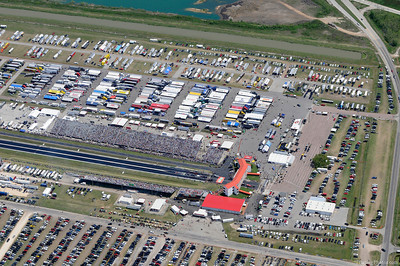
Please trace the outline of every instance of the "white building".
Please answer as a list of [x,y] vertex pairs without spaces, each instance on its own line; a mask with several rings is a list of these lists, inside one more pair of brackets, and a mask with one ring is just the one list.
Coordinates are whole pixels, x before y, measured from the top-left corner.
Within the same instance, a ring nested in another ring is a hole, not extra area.
[[128,194],[126,195],[124,195],[119,198],[118,203],[120,204],[131,205],[133,202],[133,198]]
[[189,212],[183,209],[181,209],[179,213],[183,216],[186,216],[188,213]]
[[306,211],[308,213],[314,213],[322,215],[325,215],[329,216],[333,214],[334,210],[336,205],[334,203],[326,202],[326,199],[323,197],[310,197],[309,201],[307,202]]
[[206,218],[208,215],[206,210],[204,209],[200,209],[197,211],[193,212],[193,216],[198,217]]
[[295,156],[285,152],[275,151],[271,153],[268,158],[268,163],[281,164],[279,165],[289,166],[293,164],[295,157]]
[[150,209],[150,211],[159,212],[166,202],[166,200],[164,199],[156,199]]
[[46,187],[48,188],[45,188],[42,194],[45,198],[46,197],[49,196],[51,192],[51,188],[50,187]]
[[174,204],[171,208],[171,210],[175,215],[179,214],[180,209],[175,205]]

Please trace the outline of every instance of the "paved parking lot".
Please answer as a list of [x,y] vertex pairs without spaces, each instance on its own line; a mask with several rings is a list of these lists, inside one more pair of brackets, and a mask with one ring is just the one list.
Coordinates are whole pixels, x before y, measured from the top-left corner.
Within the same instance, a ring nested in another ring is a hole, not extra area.
[[311,161],[314,156],[322,151],[322,147],[325,143],[330,131],[334,124],[335,116],[325,116],[319,115],[310,112],[306,123],[302,129],[302,133],[299,139],[298,151],[294,153],[296,157],[293,165],[286,170],[276,184],[273,185],[272,190],[277,191],[289,192],[292,191],[301,191],[304,187],[305,183],[309,177],[313,169],[311,166]]
[[[197,261],[208,260],[211,264],[218,260],[219,248],[176,239],[165,234],[156,235],[151,231],[146,233],[138,232],[132,228],[110,226],[89,222],[62,217],[51,216],[41,213],[34,214],[26,212],[19,220],[10,237],[11,240],[2,246],[0,259],[4,262],[10,262],[47,265],[61,262],[65,265],[70,265],[86,263],[114,263],[128,265],[138,265],[143,262],[147,265],[163,265],[180,263],[184,262],[191,266]],[[229,261],[237,263],[241,260],[245,261],[254,262],[261,260],[261,257],[252,256],[250,261],[250,253],[229,249],[224,251],[231,256],[228,256]],[[210,224],[202,219],[198,224],[205,223],[197,230],[213,231]],[[0,216],[0,223],[9,217],[9,211]],[[180,245],[184,248],[178,253],[176,252]],[[24,230],[24,234],[20,235],[21,230]],[[174,234],[173,230],[168,234]],[[222,239],[224,238],[221,231]],[[176,260],[172,259],[176,256]]]

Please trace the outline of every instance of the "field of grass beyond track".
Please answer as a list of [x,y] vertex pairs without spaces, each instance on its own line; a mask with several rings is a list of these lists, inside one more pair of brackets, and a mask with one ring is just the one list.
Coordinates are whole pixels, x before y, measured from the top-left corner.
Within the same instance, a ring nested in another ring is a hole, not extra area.
[[[366,38],[357,37],[345,34],[330,27],[317,20],[300,24],[267,26],[259,24],[218,20],[207,20],[184,16],[165,14],[154,14],[149,12],[131,9],[125,9],[97,6],[90,6],[83,4],[62,4],[49,1],[44,2],[37,0],[19,0],[11,1],[0,1],[0,7],[7,7],[55,13],[61,13],[67,15],[77,15],[86,17],[107,19],[128,22],[142,23],[151,25],[173,27],[203,31],[208,32],[215,32],[266,39],[284,41],[292,43],[307,44],[317,46],[322,46],[359,52],[363,53],[363,58],[358,62],[363,63],[377,63],[376,58],[369,42]],[[168,40],[183,41],[186,43],[195,43],[200,41],[217,46],[229,48],[239,48],[258,51],[281,52],[288,53],[278,47],[274,48],[265,48],[258,46],[244,45],[236,46],[232,42],[218,41],[209,41],[205,40],[179,37],[169,38],[166,35],[150,33],[141,33],[140,35],[147,38],[158,37]],[[321,56],[291,51],[290,55],[311,56],[316,59],[323,58]],[[62,23],[64,26],[72,28],[77,27],[77,23]],[[12,20],[33,20],[27,17],[17,17],[13,16]],[[118,31],[125,36],[131,36],[126,30],[119,29]],[[334,56],[327,55],[323,57],[327,59],[335,60]],[[95,27],[97,31],[101,30],[105,31],[107,27]],[[94,28],[90,25],[84,25],[85,28]],[[55,22],[51,21],[41,23],[52,24]],[[20,26],[25,24],[21,21]],[[132,33],[134,29],[128,31]]]

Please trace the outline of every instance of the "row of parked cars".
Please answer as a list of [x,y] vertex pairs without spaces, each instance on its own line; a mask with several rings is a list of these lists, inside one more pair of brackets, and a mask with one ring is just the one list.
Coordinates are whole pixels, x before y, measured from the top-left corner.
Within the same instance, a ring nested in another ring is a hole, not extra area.
[[165,244],[163,246],[150,263],[151,266],[160,265],[162,265],[163,261],[165,261],[167,256],[169,255],[169,252],[171,252],[173,247],[175,243],[175,240],[168,238],[165,240]]
[[130,245],[128,248],[127,252],[126,252],[120,265],[121,266],[129,265],[128,264],[128,262],[135,248],[140,240],[142,236],[141,234],[137,234],[135,239]]
[[70,253],[65,260],[64,259],[63,265],[73,265],[76,261],[78,257],[86,247],[88,245],[89,245],[94,236],[101,227],[101,225],[92,224],[89,228],[81,238],[80,240]]
[[99,238],[96,242],[94,246],[91,250],[90,253],[84,261],[83,265],[93,265],[95,262],[99,257],[101,253],[104,249],[105,248],[107,243],[117,229],[116,227],[107,226],[106,231],[105,229]]
[[147,260],[150,254],[153,250],[155,245],[158,238],[154,236],[149,236],[136,259],[133,264],[134,266],[145,265],[145,263]]
[[[0,242],[6,241],[7,238],[7,243],[10,239],[8,237],[14,228],[21,218],[24,212],[23,210],[13,209],[12,209],[9,216],[8,221],[7,219],[6,223],[0,231]],[[3,207],[3,211],[4,209],[6,207]]]
[[[40,216],[38,214],[34,214],[25,225],[22,229],[14,243],[12,245],[5,254],[0,263],[2,265],[6,264],[7,261],[12,261],[23,246],[25,241],[27,241],[31,235],[36,226],[43,220],[44,215]],[[18,257],[16,261],[20,261],[24,255],[29,249],[31,246],[31,244],[28,244],[28,245],[22,253]],[[30,242],[34,242],[32,240],[39,236],[37,232],[32,239]]]
[[[56,223],[50,230],[45,237],[39,244],[35,251],[32,252],[30,257],[29,258],[25,263],[29,265],[35,265],[49,248],[53,243],[58,236],[65,228],[70,222],[70,219],[61,217],[59,217]],[[44,261],[42,265],[48,265],[50,264],[48,261]]]

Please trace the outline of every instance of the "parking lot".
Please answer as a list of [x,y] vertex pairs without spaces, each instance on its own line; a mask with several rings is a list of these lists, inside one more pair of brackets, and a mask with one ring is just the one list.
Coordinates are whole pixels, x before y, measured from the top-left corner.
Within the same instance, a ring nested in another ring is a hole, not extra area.
[[10,210],[3,204],[0,220],[0,226],[4,225],[7,220],[14,219],[17,226],[13,234],[6,237],[2,247],[1,264],[18,263],[37,264],[48,265],[62,262],[64,265],[102,263],[109,265],[116,263],[123,265],[170,265],[191,265],[205,263],[216,263],[220,265],[230,263],[237,265],[256,265],[261,258],[253,254],[183,241],[177,240],[164,235],[159,236],[153,235],[151,230],[148,234],[137,233],[133,228],[124,228],[101,224],[94,224],[83,221],[78,221],[68,218],[50,216],[42,213],[26,214],[27,220],[20,216],[13,216],[20,210]]

